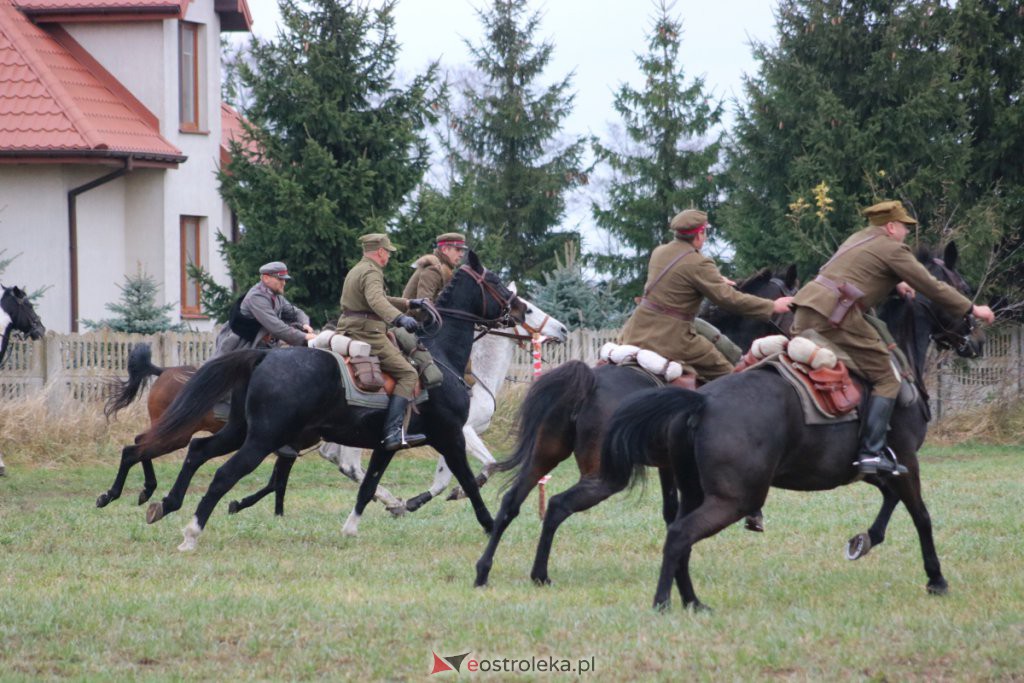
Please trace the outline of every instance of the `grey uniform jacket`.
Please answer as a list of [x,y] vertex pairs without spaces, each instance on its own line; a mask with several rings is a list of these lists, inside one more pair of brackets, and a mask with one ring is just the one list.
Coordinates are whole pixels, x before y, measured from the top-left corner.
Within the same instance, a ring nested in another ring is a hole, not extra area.
[[305,332],[293,328],[290,323],[309,324],[309,318],[302,310],[294,306],[282,295],[274,293],[260,281],[247,292],[240,306],[241,313],[260,322],[261,328],[252,343],[246,341],[233,332],[228,324],[224,324],[217,337],[215,352],[211,358],[215,358],[235,350],[268,346],[268,340],[271,338],[283,341],[291,345],[305,345]]

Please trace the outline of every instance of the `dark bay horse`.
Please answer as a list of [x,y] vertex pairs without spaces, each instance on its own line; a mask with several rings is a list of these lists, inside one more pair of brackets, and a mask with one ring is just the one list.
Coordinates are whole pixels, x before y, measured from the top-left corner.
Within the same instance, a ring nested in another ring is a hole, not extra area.
[[[26,335],[33,340],[39,340],[45,333],[45,329],[29,298],[22,289],[14,286],[8,288],[0,284],[3,293],[0,297],[0,329],[2,329],[2,341],[0,341],[0,366],[2,366],[8,355],[11,335],[16,332]],[[6,470],[0,453],[0,476],[5,476]]]
[[[632,367],[609,365],[593,368],[580,361],[568,361],[531,384],[520,410],[517,443],[512,454],[497,466],[502,470],[518,470],[502,501],[496,520],[496,527],[483,554],[477,563],[476,586],[485,586],[502,533],[517,515],[523,502],[540,478],[574,454],[581,478],[571,488],[550,498],[531,576],[539,584],[550,583],[547,566],[554,534],[561,523],[573,513],[589,509],[615,492],[600,485],[599,475],[601,442],[611,414],[626,396],[655,386],[655,381],[648,375]],[[788,328],[787,314],[771,322],[747,321],[740,316],[719,310],[704,312],[708,320],[745,350],[756,337],[777,333],[779,327]],[[792,294],[797,286],[796,268],[791,266],[780,277],[765,269],[738,284],[740,291],[772,299]],[[671,472],[661,471],[664,516],[667,523],[675,518],[678,501]]]
[[7,287],[0,284],[3,293],[0,297],[0,328],[2,328],[2,341],[0,341],[0,366],[4,362],[9,351],[9,344],[12,333],[19,332],[28,336],[33,340],[39,340],[45,333],[45,329],[28,296],[22,289],[16,286]]
[[[703,608],[694,591],[688,567],[692,544],[712,535],[764,504],[770,486],[805,491],[827,490],[861,480],[855,467],[859,422],[806,426],[797,393],[775,371],[764,369],[732,375],[709,384],[697,392],[675,389],[641,392],[624,401],[610,423],[602,454],[601,479],[611,489],[621,490],[648,465],[674,472],[682,501],[676,519],[669,525],[654,603],[657,608],[668,608],[674,579],[687,608]],[[878,483],[873,475],[864,480],[877,484],[887,499],[872,529],[882,534],[891,513],[890,495],[904,503],[918,531],[929,593],[942,594],[948,591],[933,541],[931,521],[921,494],[917,452],[924,440],[930,415],[923,383],[924,357],[931,339],[965,357],[980,356],[983,338],[969,317],[960,319],[950,316],[920,294],[912,302],[893,297],[879,313],[910,360],[922,398],[895,411],[887,443],[910,473]],[[969,288],[955,271],[956,247],[950,244],[941,260],[921,251],[918,256],[932,274],[970,296]]]
[[[234,389],[230,416],[224,428],[213,436],[193,439],[175,485],[161,503],[152,503],[146,515],[150,523],[179,508],[193,472],[207,459],[239,449],[217,472],[186,530],[181,550],[193,549],[216,504],[239,479],[254,470],[269,453],[287,444],[299,450],[323,440],[374,450],[354,508],[342,531],[354,536],[361,514],[371,500],[382,475],[394,454],[379,447],[385,411],[347,405],[336,358],[324,351],[299,347],[266,351],[238,351],[208,362],[194,375],[157,424],[139,441],[141,449],[159,449],[176,440],[227,391]],[[445,376],[441,386],[434,388],[409,427],[428,436],[427,443],[440,452],[472,503],[478,522],[489,533],[494,525],[468,465],[463,430],[469,407],[469,394],[462,379],[473,341],[475,325],[505,326],[522,321],[525,307],[470,250],[466,264],[459,269],[440,296],[437,308],[444,322],[434,335],[423,339]]]

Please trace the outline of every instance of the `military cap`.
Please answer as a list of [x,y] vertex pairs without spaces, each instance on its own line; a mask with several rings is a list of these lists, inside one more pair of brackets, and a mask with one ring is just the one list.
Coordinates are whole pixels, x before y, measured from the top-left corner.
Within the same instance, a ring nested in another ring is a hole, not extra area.
[[283,262],[275,261],[262,265],[259,270],[260,274],[271,275],[283,280],[288,280],[292,279],[290,275],[288,275],[287,267]]
[[438,248],[447,246],[462,249],[468,249],[466,242],[465,236],[459,233],[452,232],[437,235],[436,242]]
[[882,202],[866,208],[862,212],[869,220],[871,226],[881,226],[893,221],[897,221],[909,225],[916,225],[918,221],[907,213],[901,202],[896,200]]
[[678,213],[672,220],[670,224],[671,229],[682,235],[690,235],[698,233],[706,228],[707,220],[707,214],[700,210],[691,208]]
[[391,243],[390,238],[385,233],[371,233],[358,237],[364,252],[371,252],[383,247],[390,252],[397,252],[397,247]]

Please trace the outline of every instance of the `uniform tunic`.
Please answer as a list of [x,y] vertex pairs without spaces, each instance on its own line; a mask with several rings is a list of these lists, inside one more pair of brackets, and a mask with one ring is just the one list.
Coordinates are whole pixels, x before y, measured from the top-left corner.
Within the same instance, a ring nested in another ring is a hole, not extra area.
[[309,325],[309,318],[303,311],[292,304],[281,294],[277,294],[260,281],[246,293],[240,306],[240,312],[247,317],[255,319],[261,324],[261,328],[251,343],[238,336],[227,323],[221,328],[216,341],[215,351],[211,359],[236,350],[268,346],[267,340],[271,338],[283,341],[293,346],[306,345],[305,331],[292,328],[291,323]]
[[[957,315],[965,315],[972,310],[972,303],[954,288],[936,279],[915,257],[908,245],[889,237],[884,226],[870,226],[850,236],[839,249],[836,256],[821,269],[820,274],[836,285],[852,284],[865,294],[858,302],[867,310],[883,301],[900,281],[904,281],[938,305]],[[811,280],[795,296],[793,302],[797,307],[792,330],[794,336],[805,329],[813,329],[847,352],[873,386],[874,393],[880,397],[895,398],[899,392],[900,381],[891,369],[889,350],[875,328],[866,321],[859,307],[851,307],[838,328],[827,321],[838,301],[838,294],[828,284]]]
[[[386,335],[389,323],[408,309],[408,301],[404,298],[387,296],[384,281],[383,269],[378,263],[365,256],[349,271],[344,283],[341,299],[342,314],[338,324],[339,331],[353,339],[368,342],[371,347],[371,354],[378,356],[382,369],[396,379],[394,394],[412,400],[417,378],[417,372],[401,353],[388,339]],[[348,312],[370,314],[375,317],[348,316]]]
[[656,352],[669,359],[681,362],[694,368],[702,380],[709,381],[732,372],[733,366],[709,340],[697,333],[692,322],[705,297],[722,308],[741,315],[768,320],[773,312],[773,301],[740,292],[725,282],[712,260],[699,252],[688,242],[676,239],[655,249],[650,258],[647,283],[648,288],[676,258],[685,253],[645,296],[657,305],[671,307],[691,319],[685,320],[653,310],[641,304],[633,313],[622,330],[619,343],[631,344]]
[[432,254],[424,255],[415,262],[415,270],[407,283],[403,292],[403,298],[427,298],[436,303],[439,294],[453,277],[454,267],[443,253],[438,250]]

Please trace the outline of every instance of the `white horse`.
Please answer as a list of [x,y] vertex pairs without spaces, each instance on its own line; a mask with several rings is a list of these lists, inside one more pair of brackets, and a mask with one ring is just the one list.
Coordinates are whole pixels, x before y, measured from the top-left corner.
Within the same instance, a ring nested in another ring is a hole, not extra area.
[[[568,336],[566,326],[520,296],[519,299],[528,306],[523,324],[489,333],[474,343],[471,355],[472,371],[477,380],[472,389],[469,414],[463,430],[467,450],[485,465],[476,482],[482,486],[488,479],[495,460],[479,435],[488,428],[517,345],[517,340],[529,340],[535,332],[548,341],[564,342]],[[404,503],[382,486],[378,486],[375,496],[393,515],[398,516],[415,510],[444,491],[452,480],[452,473],[440,455],[433,482],[429,489]],[[321,456],[337,465],[341,473],[358,483],[362,482],[365,472],[361,464],[362,449],[324,442],[319,449]],[[449,499],[461,498],[461,489],[455,489]]]

